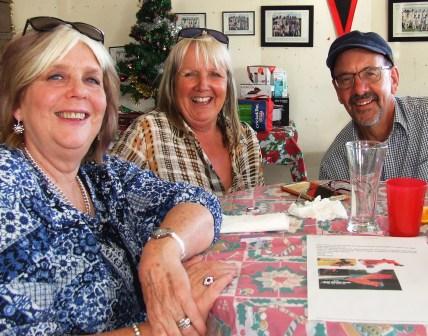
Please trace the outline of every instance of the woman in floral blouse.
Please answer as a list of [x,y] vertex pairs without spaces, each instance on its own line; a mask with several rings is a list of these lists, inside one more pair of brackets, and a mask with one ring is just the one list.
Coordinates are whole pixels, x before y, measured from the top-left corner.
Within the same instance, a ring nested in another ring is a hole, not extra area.
[[[219,234],[221,215],[218,201],[212,194],[186,184],[165,182],[131,164],[104,154],[114,134],[117,120],[118,79],[111,59],[103,45],[103,33],[96,28],[84,23],[72,23],[49,17],[38,17],[27,20],[23,35],[10,43],[0,61],[0,201],[0,335],[73,335],[112,331],[111,335],[202,335],[205,331],[205,319],[214,299],[236,274],[235,267],[224,263],[204,263],[194,258],[183,265],[182,261],[205,250]],[[160,227],[165,230],[156,233],[152,232]]]

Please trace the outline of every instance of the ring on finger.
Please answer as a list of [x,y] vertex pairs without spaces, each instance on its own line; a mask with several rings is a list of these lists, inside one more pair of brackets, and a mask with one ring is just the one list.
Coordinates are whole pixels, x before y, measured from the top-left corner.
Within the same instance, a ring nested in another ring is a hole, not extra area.
[[212,276],[209,276],[205,277],[203,281],[203,285],[208,287],[208,286],[212,285],[214,281],[214,277]]
[[189,318],[185,316],[184,318],[180,319],[177,323],[178,328],[182,329],[186,329],[190,327],[192,323],[191,322],[190,318]]

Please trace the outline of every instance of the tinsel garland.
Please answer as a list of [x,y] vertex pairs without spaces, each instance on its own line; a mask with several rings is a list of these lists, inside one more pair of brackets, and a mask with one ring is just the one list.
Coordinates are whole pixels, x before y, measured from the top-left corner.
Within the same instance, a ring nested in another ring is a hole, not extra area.
[[143,97],[147,98],[152,97],[152,96],[154,92],[154,88],[145,84],[140,82],[137,76],[131,76],[129,79],[129,81],[134,87]]

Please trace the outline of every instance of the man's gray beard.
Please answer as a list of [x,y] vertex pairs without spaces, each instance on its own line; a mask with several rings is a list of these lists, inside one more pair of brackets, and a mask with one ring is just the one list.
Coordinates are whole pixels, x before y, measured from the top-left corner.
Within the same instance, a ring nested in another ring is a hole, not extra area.
[[369,121],[364,122],[357,121],[359,120],[353,120],[355,121],[357,125],[364,127],[371,127],[376,125],[380,122],[381,118],[383,115],[384,114],[382,109],[380,109],[378,113],[376,115],[374,119]]

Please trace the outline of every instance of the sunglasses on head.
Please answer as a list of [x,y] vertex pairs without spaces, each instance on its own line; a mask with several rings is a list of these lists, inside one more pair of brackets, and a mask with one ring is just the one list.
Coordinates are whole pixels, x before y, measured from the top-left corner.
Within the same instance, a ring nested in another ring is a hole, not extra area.
[[191,27],[192,28],[184,28],[179,31],[178,35],[178,39],[187,38],[195,38],[200,36],[204,34],[208,34],[214,38],[219,42],[227,45],[227,47],[229,43],[229,39],[226,35],[219,31],[211,29]]
[[28,26],[31,26],[35,31],[44,32],[48,32],[61,25],[68,25],[79,32],[98,42],[104,43],[104,33],[99,29],[91,25],[85,23],[79,22],[70,22],[53,17],[41,16],[27,19],[22,36],[26,33]]

